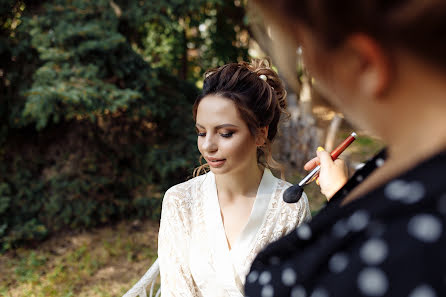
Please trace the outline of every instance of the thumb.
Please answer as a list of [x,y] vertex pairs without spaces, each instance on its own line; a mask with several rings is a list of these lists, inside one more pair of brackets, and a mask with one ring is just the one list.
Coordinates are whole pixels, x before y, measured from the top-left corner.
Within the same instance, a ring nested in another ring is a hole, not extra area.
[[333,163],[333,161],[330,154],[321,147],[320,146],[317,150],[317,155],[319,159],[321,166],[326,166]]

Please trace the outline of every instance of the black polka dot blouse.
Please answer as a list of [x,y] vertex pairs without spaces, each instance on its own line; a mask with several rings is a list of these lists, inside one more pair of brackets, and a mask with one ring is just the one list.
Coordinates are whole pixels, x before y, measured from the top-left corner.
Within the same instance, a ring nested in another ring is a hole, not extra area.
[[342,207],[339,204],[346,195],[375,169],[384,163],[386,152],[382,151],[358,170],[346,184],[309,223],[302,225],[286,236],[268,246],[257,256],[246,279],[245,288],[245,295],[249,297],[264,297],[281,296],[304,297],[395,296],[420,297],[446,297],[446,152],[440,153],[364,196]]

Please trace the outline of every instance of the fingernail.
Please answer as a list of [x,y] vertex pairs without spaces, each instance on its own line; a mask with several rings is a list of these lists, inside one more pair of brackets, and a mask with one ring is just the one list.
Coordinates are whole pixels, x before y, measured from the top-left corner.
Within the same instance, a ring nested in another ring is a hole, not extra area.
[[320,146],[317,148],[317,151],[321,152],[319,151],[324,151],[324,148]]

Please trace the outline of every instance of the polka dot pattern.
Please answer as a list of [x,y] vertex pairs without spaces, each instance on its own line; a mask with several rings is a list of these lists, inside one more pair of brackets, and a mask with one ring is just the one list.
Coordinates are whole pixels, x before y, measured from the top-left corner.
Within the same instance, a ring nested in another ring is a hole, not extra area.
[[269,271],[265,271],[261,273],[258,280],[259,284],[264,285],[268,284],[271,280],[272,276],[270,272]]
[[259,277],[259,273],[256,271],[251,271],[248,275],[246,279],[247,282],[250,283],[255,283],[253,282],[257,281],[258,277]]
[[265,286],[264,286],[261,291],[261,296],[264,297],[270,297],[274,296],[274,290],[273,286],[269,285]]
[[401,180],[396,180],[391,182],[386,186],[384,191],[386,196],[391,200],[398,201],[406,204],[410,204],[415,203],[419,201],[423,198],[425,193],[425,189],[421,182],[415,181],[409,182]]
[[300,286],[295,286],[297,287],[293,287],[293,289],[291,291],[291,297],[307,297],[307,295],[304,287]]
[[360,163],[355,166],[355,170],[358,170],[364,167],[365,163]]
[[311,238],[312,233],[310,227],[307,225],[309,224],[302,224],[301,226],[296,229],[297,235],[300,239],[307,240]]
[[291,286],[295,284],[296,282],[296,273],[293,268],[287,267],[289,268],[285,268],[282,272],[282,283],[286,286]]
[[345,253],[340,252],[332,256],[330,260],[329,261],[329,268],[331,272],[335,273],[339,273],[345,270],[347,267],[349,260],[347,254]]
[[441,221],[433,215],[427,214],[419,214],[410,219],[408,226],[408,231],[410,235],[423,242],[428,243],[432,243],[438,240],[441,235],[443,227]]
[[360,256],[361,258],[366,264],[371,265],[378,265],[382,263],[386,258],[388,254],[388,249],[387,245],[383,240],[379,239],[370,239],[361,247],[360,252]]
[[[272,276],[261,284],[259,274],[255,283],[247,283],[247,296],[261,296],[270,294],[268,287],[272,287],[274,296],[309,297],[353,296],[364,297],[398,296],[407,297],[435,297],[446,296],[438,282],[446,282],[446,268],[433,265],[426,256],[441,259],[444,255],[444,245],[446,226],[446,183],[444,177],[444,168],[446,168],[446,153],[420,164],[396,178],[375,189],[367,195],[345,206],[340,204],[344,197],[376,168],[384,165],[385,154],[380,153],[378,157],[366,163],[330,201],[325,209],[321,210],[309,224],[297,229],[283,240],[277,241],[271,249],[265,249],[260,262],[254,262],[253,266],[264,271],[270,264]],[[277,263],[270,257],[277,256],[287,258]],[[439,278],[428,279],[435,275]],[[424,252],[420,254],[420,246]]]
[[358,282],[358,287],[361,292],[366,296],[383,296],[387,292],[389,284],[388,285],[388,280],[384,272],[379,269],[375,268],[364,268],[359,274],[357,282]]
[[323,288],[316,288],[310,296],[311,297],[329,297],[329,294],[327,290]]
[[382,167],[380,166],[384,165],[384,161],[385,163],[384,159],[380,158],[377,158],[375,162],[375,163],[377,167]]
[[340,238],[344,237],[349,231],[348,227],[345,221],[343,220],[338,220],[333,226],[333,227],[332,231],[334,236]]
[[426,284],[425,284],[417,286],[411,293],[410,293],[408,297],[437,297],[437,295],[433,288],[430,286]]
[[354,213],[351,216],[348,221],[348,225],[351,230],[355,231],[359,231],[365,228],[367,225],[369,221],[369,214],[364,210],[359,210]]

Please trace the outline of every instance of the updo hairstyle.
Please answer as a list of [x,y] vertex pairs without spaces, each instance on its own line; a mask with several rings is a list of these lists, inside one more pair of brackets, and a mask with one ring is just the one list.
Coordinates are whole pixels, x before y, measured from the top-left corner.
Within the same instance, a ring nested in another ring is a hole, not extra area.
[[[252,136],[255,137],[258,128],[268,127],[268,135],[265,144],[257,149],[257,158],[259,165],[272,169],[279,170],[283,177],[283,170],[281,165],[273,159],[271,152],[271,145],[277,135],[279,122],[282,114],[288,115],[285,110],[287,106],[286,99],[286,91],[282,82],[278,75],[271,67],[271,63],[269,59],[255,59],[250,63],[244,62],[232,63],[213,69],[206,71],[202,92],[197,98],[193,106],[193,115],[195,122],[196,120],[198,106],[203,98],[210,95],[218,96],[233,101],[237,107],[240,117],[244,120],[248,127]],[[208,170],[208,164],[204,164],[194,170],[194,177]]]

